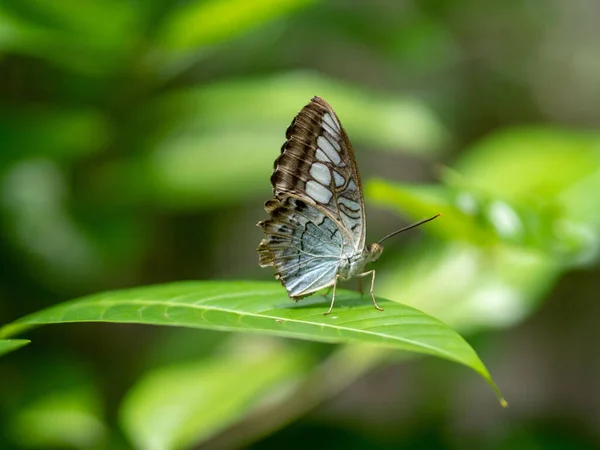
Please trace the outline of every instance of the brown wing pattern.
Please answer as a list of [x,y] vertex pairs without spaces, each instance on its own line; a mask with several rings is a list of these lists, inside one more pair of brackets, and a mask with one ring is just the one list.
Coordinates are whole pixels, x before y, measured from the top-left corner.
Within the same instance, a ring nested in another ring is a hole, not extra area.
[[276,159],[271,180],[275,197],[281,200],[287,195],[298,198],[321,209],[336,222],[351,242],[349,242],[358,252],[363,250],[365,238],[365,219],[361,185],[352,147],[347,135],[331,106],[323,99],[315,96],[298,114],[286,131],[286,141],[282,146],[280,156]]

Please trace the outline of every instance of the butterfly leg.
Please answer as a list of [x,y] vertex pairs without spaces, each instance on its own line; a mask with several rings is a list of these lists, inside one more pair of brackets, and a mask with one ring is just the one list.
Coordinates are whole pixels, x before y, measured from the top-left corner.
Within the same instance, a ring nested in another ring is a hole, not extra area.
[[333,286],[333,293],[331,302],[329,310],[325,313],[323,314],[326,315],[330,314],[333,308],[335,300],[336,290],[338,278],[341,276],[336,274],[336,278],[334,283]]
[[374,291],[375,271],[376,270],[371,270],[355,276],[360,277],[364,277],[371,274],[372,278],[370,290],[370,293],[372,297],[372,301],[374,306],[377,310],[383,311],[384,310],[380,307],[379,307],[375,299],[373,291]]

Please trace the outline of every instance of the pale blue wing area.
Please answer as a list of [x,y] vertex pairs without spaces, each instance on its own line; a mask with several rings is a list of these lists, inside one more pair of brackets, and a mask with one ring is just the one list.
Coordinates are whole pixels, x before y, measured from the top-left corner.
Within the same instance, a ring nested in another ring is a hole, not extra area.
[[301,298],[334,283],[343,255],[352,251],[352,245],[344,240],[345,235],[331,218],[316,208],[298,199],[291,197],[285,197],[281,200],[275,199],[267,202],[266,207],[272,218],[259,223],[265,231],[265,236],[258,249],[261,266],[275,266],[276,276],[283,284],[292,298]]

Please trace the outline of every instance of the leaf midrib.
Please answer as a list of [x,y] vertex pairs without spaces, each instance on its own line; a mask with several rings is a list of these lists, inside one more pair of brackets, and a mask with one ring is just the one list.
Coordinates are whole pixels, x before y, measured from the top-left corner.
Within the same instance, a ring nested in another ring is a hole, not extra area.
[[[394,340],[434,351],[437,353],[446,355],[448,359],[462,362],[462,360],[457,360],[454,355],[440,348],[402,337],[365,330],[345,327],[338,325],[323,323],[318,323],[302,320],[264,314],[242,312],[226,308],[182,303],[175,303],[166,301],[130,300],[121,300],[117,302],[112,302],[105,300],[89,302],[94,306],[112,306],[126,303],[138,305],[153,306],[159,305],[171,307],[182,307],[200,310],[207,310],[216,311],[234,314],[240,316],[246,316],[255,317],[263,319],[277,319],[307,325],[324,327],[336,330],[340,330],[371,335],[381,338]],[[45,322],[28,322],[25,320],[19,320],[15,323],[28,323],[32,324]],[[88,320],[85,322],[104,321],[110,322],[110,320]],[[78,322],[78,320],[68,321],[69,322]],[[213,297],[214,300],[220,297]],[[81,303],[76,306],[83,306]],[[207,299],[201,300],[206,302]]]

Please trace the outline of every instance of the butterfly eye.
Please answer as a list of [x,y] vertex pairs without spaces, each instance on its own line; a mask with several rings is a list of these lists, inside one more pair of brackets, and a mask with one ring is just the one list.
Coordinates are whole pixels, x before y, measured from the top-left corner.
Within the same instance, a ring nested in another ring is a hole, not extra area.
[[367,250],[369,255],[369,261],[373,261],[377,260],[383,251],[383,246],[377,243],[374,243],[369,245]]

